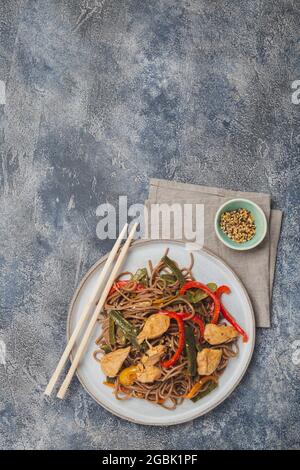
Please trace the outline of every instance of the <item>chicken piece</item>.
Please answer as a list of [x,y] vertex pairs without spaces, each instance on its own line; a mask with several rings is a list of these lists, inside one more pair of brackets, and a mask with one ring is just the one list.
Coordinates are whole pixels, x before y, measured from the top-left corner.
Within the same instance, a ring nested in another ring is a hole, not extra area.
[[101,368],[104,374],[109,377],[115,377],[118,373],[122,365],[128,356],[131,348],[130,346],[122,349],[118,349],[105,355],[101,360],[100,362]]
[[154,339],[159,337],[165,333],[168,329],[170,325],[170,319],[167,315],[157,314],[153,314],[149,317],[148,317],[142,330],[138,335],[137,339],[140,345],[145,339]]
[[142,383],[151,383],[160,378],[162,373],[158,366],[151,365],[146,367],[143,371],[137,373],[137,377],[136,380]]
[[130,366],[122,370],[119,376],[120,383],[125,386],[132,385],[136,381],[144,383],[150,383],[156,380],[161,377],[161,372],[159,368],[153,365],[158,362],[165,351],[165,347],[163,345],[159,345],[154,347],[150,346],[146,353],[142,356],[141,360],[138,364]]
[[141,361],[145,367],[148,367],[156,364],[160,360],[166,349],[164,345],[156,345],[158,346],[151,347],[148,349],[141,359]]
[[235,328],[229,325],[218,325],[210,323],[205,326],[204,337],[204,338],[209,344],[214,345],[225,343],[237,337],[239,333],[235,330]]
[[219,364],[221,360],[222,354],[222,350],[220,349],[214,349],[204,348],[202,351],[197,353],[198,374],[202,376],[203,375],[209,375],[213,373],[215,371]]

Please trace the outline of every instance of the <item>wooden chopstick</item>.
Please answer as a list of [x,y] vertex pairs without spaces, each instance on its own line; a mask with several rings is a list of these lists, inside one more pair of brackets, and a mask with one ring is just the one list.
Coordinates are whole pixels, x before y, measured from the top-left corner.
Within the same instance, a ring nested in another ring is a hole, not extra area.
[[73,332],[58,363],[56,368],[44,392],[45,395],[50,395],[58,379],[67,360],[76,340],[83,325],[89,314],[91,308],[96,305],[103,283],[117,253],[127,230],[128,224],[126,223],[122,230],[111,251],[106,261],[103,269],[100,274],[96,284],[95,288],[91,297],[88,303],[87,303]]
[[132,228],[127,239],[122,248],[118,258],[112,271],[105,287],[90,321],[80,344],[78,348],[70,368],[58,392],[57,397],[63,399],[67,390],[85,349],[95,324],[106,300],[108,294],[116,277],[121,266],[126,256],[131,242],[136,230],[138,224],[136,222]]

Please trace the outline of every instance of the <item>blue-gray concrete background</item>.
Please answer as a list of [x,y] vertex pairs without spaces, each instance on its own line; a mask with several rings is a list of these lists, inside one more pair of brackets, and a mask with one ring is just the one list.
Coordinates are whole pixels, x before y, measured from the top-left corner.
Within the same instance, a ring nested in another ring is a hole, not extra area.
[[[0,447],[20,449],[232,449],[299,448],[299,341],[299,195],[300,105],[292,104],[292,82],[300,78],[299,41],[300,9],[297,0],[88,0],[1,0],[0,5],[0,79],[6,84],[6,104],[0,105],[0,182],[0,265],[1,347],[6,346],[6,364],[0,364]],[[284,215],[274,290],[271,329],[258,331],[254,358],[244,379],[229,399],[209,414],[185,425],[165,429],[139,426],[118,419],[93,402],[75,378],[65,401],[45,398],[42,393],[62,351],[66,332],[66,312],[76,286],[89,267],[110,248],[111,242],[100,241],[96,235],[96,206],[107,201],[117,205],[119,195],[129,195],[129,201],[142,203],[147,196],[149,176],[244,190],[258,190],[272,193],[273,207],[284,209]]]

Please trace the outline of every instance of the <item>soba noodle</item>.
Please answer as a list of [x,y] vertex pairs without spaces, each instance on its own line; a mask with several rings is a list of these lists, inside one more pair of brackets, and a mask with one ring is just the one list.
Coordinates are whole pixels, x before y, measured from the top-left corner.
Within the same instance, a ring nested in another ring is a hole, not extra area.
[[[137,331],[141,331],[147,318],[162,309],[166,309],[171,312],[184,312],[186,315],[184,323],[193,329],[199,350],[204,347],[217,348],[222,350],[222,358],[217,368],[213,373],[216,382],[225,369],[229,360],[238,354],[238,349],[236,339],[228,343],[215,346],[206,345],[200,337],[200,331],[191,320],[196,314],[206,323],[210,322],[213,303],[212,299],[208,297],[198,303],[194,304],[185,297],[178,295],[180,284],[162,259],[155,267],[149,260],[148,273],[148,281],[143,290],[136,290],[137,281],[134,280],[134,273],[124,271],[115,281],[125,280],[129,281],[120,287],[115,283],[113,292],[108,296],[103,310],[99,319],[102,329],[101,335],[96,339],[97,349],[94,353],[94,359],[100,363],[103,353],[123,348],[130,343],[116,333],[114,345],[110,343],[109,332],[109,312],[113,310],[119,312]],[[169,409],[173,409],[182,402],[195,383],[199,382],[199,375],[191,376],[187,373],[187,357],[183,351],[175,365],[169,368],[164,368],[157,364],[161,371],[160,378],[152,383],[141,383],[137,381],[128,386],[121,385],[118,375],[113,382],[115,396],[119,401],[133,397],[147,400]],[[167,331],[159,338],[146,340],[141,351],[132,346],[130,352],[123,365],[122,369],[139,363],[146,347],[152,347],[163,344],[167,351],[164,356],[164,360],[171,358],[177,350],[179,339],[177,322],[172,321]],[[193,255],[189,266],[180,270],[186,281],[193,280],[192,270],[194,262]],[[207,390],[210,384],[206,382],[198,392],[203,392]]]

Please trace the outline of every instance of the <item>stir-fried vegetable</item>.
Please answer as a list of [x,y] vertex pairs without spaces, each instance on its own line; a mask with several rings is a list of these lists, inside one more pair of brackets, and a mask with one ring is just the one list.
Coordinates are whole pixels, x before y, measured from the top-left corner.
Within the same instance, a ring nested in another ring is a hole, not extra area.
[[116,325],[120,328],[124,335],[130,342],[130,343],[138,349],[140,348],[139,344],[137,340],[137,333],[136,329],[132,326],[130,322],[125,319],[120,312],[116,310],[112,310],[111,312],[110,310],[110,318],[112,318]]
[[180,292],[179,290],[180,295],[184,295],[186,291],[193,288],[197,288],[200,289],[209,295],[212,299],[214,303],[214,308],[212,318],[212,323],[217,323],[220,311],[220,302],[219,297],[210,290],[206,285],[196,281],[188,281],[181,287]]
[[196,352],[195,337],[194,335],[193,328],[187,325],[185,327],[185,345],[186,353],[188,361],[188,374],[191,376],[195,376],[197,372]]
[[162,310],[158,312],[163,315],[166,315],[171,318],[176,320],[178,325],[179,335],[178,347],[176,351],[170,359],[166,360],[161,363],[161,367],[168,368],[174,365],[178,360],[181,355],[184,348],[185,342],[185,338],[184,325],[183,320],[181,316],[174,312],[166,311]]
[[[190,321],[198,325],[200,330],[200,338],[202,341],[204,337],[204,333],[205,327],[203,320],[197,315],[195,315],[191,318],[190,319]],[[184,319],[189,318],[190,316],[191,315],[185,312],[177,312],[177,314],[181,316]]]
[[204,336],[204,330],[205,326],[203,321],[199,316],[195,315],[191,320],[191,321],[199,326],[200,332],[200,339],[203,340]]
[[128,367],[124,369],[123,369],[119,375],[119,380],[121,384],[125,386],[129,386],[133,384],[137,377],[138,369],[139,371],[139,366],[137,365],[132,365]]
[[120,327],[118,326],[116,330],[116,338],[121,345],[125,345],[127,340],[126,341],[126,337],[124,333]]
[[110,384],[115,384],[115,379],[116,381],[115,377],[106,377],[106,382]]
[[[198,289],[194,291],[190,290],[188,290],[185,295],[187,297],[188,301],[194,304],[198,303],[203,300],[209,296],[209,294],[200,289]],[[208,283],[207,286],[212,292],[215,292],[217,289],[217,285],[214,283]]]
[[110,316],[109,319],[109,342],[111,346],[114,346],[115,344],[115,325],[114,320],[112,316]]
[[[226,309],[222,303],[220,303],[220,306],[221,312],[224,318],[241,334],[243,338],[243,342],[247,342],[248,341],[248,337],[246,333],[240,326]],[[229,287],[225,285],[221,285],[218,289],[217,288],[216,295],[220,298],[223,293],[229,294],[231,292]]]
[[206,383],[211,381],[217,383],[217,379],[214,376],[210,375],[208,376],[203,377],[198,381],[200,382],[196,382],[188,393],[189,394],[185,395],[185,398],[190,399],[194,398],[198,392],[203,386]]
[[114,382],[110,382],[106,380],[107,381],[103,381],[103,385],[105,385],[111,388],[114,388],[115,387],[115,383]]
[[101,348],[104,352],[104,353],[108,354],[107,353],[111,352],[111,349],[109,345],[105,344],[104,343],[101,347]]
[[164,256],[163,259],[162,259],[165,264],[172,272],[176,278],[179,282],[180,286],[182,286],[186,281],[185,277],[184,276],[181,271],[173,260],[171,260],[168,256]]
[[213,391],[218,385],[218,383],[212,382],[208,385],[207,389],[203,391],[198,393],[196,396],[191,399],[194,403],[203,398]]
[[148,285],[149,279],[148,275],[147,268],[141,268],[136,271],[136,272],[132,277],[131,281],[135,281],[141,284],[145,287],[149,286]]
[[141,362],[130,366],[126,368],[120,373],[119,378],[120,383],[125,386],[130,386],[136,381],[143,383],[150,383],[155,381],[159,379],[161,375],[161,370],[155,365],[159,360],[164,351],[164,348],[161,344],[156,347],[151,347],[141,359]]
[[165,280],[167,285],[170,285],[175,283],[177,279],[175,275],[166,273],[164,273],[160,275],[161,278]]

